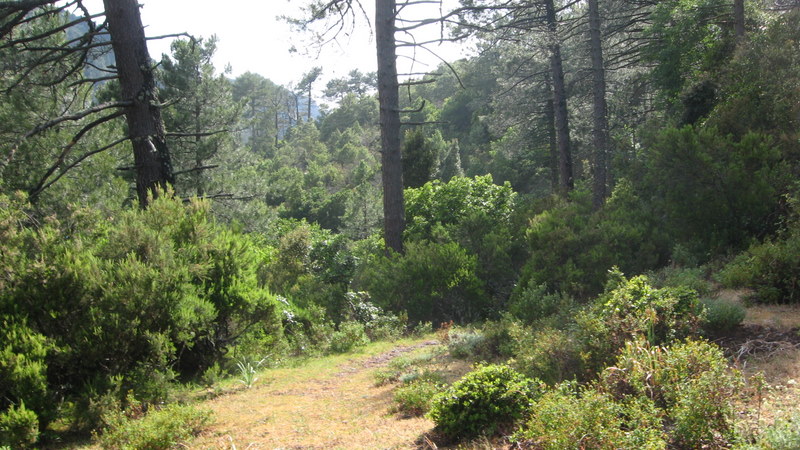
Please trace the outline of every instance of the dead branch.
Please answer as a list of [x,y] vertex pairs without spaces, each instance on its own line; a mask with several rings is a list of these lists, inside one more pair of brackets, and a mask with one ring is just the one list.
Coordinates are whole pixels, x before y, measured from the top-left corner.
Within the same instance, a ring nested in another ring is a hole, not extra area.
[[68,121],[76,121],[95,113],[114,108],[124,108],[132,105],[133,101],[117,101],[100,104],[74,114],[64,115],[39,125],[25,134],[22,139],[29,138],[61,123]]

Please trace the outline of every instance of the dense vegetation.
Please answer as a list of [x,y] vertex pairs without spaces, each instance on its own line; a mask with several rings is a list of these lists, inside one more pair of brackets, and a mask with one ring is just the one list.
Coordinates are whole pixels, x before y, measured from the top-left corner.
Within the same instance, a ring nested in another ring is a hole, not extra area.
[[[427,388],[411,411],[427,411],[447,440],[500,432],[536,449],[540,448],[690,448],[718,448],[749,443],[736,429],[731,401],[742,378],[709,339],[733,329],[742,319],[742,309],[708,300],[709,283],[752,290],[751,302],[799,303],[800,294],[800,10],[771,11],[747,1],[746,35],[734,36],[728,3],[718,0],[603,3],[607,10],[633,3],[645,19],[632,31],[612,20],[604,25],[609,49],[635,42],[636,51],[613,53],[606,72],[610,147],[602,201],[598,205],[587,54],[580,32],[562,35],[575,188],[560,183],[549,80],[540,74],[547,65],[544,37],[532,31],[521,37],[475,25],[484,18],[471,16],[481,52],[407,86],[402,119],[421,124],[404,130],[405,231],[403,253],[386,250],[381,233],[380,132],[373,75],[356,72],[328,84],[325,96],[334,103],[312,118],[309,92],[318,72],[292,91],[251,72],[232,79],[212,67],[215,39],[177,39],[156,70],[175,184],[152,192],[145,209],[136,194],[130,143],[123,139],[108,147],[127,127],[119,115],[94,123],[88,115],[60,122],[61,128],[36,129],[55,110],[67,115],[120,97],[116,81],[80,82],[75,71],[53,82],[50,67],[32,64],[27,79],[18,79],[19,65],[29,62],[4,31],[0,38],[0,160],[0,445],[29,446],[54,438],[57,429],[101,433],[104,445],[168,447],[211,419],[206,414],[177,404],[182,386],[213,381],[289,357],[344,352],[373,340],[395,338],[410,331],[476,323],[480,333],[449,336],[451,350],[500,364],[483,365],[446,391],[437,383],[418,383],[404,395]],[[162,426],[175,432],[126,445],[128,420],[149,410],[148,421],[186,420]],[[66,15],[20,24],[27,36],[64,25]],[[560,11],[560,20],[579,29],[585,6]],[[50,46],[67,43],[69,32],[46,34]]]

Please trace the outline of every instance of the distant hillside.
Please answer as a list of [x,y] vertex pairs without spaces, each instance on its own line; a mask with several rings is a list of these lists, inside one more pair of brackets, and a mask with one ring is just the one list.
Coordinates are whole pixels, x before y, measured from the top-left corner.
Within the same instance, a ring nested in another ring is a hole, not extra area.
[[[110,45],[92,48],[89,53],[86,67],[84,73],[87,78],[101,78],[109,75],[108,70],[115,66],[115,57]],[[67,29],[67,40],[71,41],[84,35],[89,32],[89,27],[87,23],[83,22]],[[103,33],[94,36],[95,42],[99,43],[106,42],[110,42],[110,35]],[[81,18],[71,14],[68,20],[73,21]]]

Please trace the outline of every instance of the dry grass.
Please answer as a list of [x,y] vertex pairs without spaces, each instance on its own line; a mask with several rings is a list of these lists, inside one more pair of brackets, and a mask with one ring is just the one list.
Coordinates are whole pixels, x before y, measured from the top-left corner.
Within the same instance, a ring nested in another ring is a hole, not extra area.
[[[311,361],[301,367],[275,369],[262,372],[259,380],[250,390],[238,390],[205,402],[202,406],[212,408],[217,419],[210,429],[192,443],[193,448],[413,448],[415,442],[423,433],[431,430],[433,424],[425,418],[403,418],[389,414],[392,404],[392,385],[375,386],[373,372],[388,363],[390,358],[421,344],[424,340],[400,342],[400,351],[392,350],[388,358],[379,356],[391,350],[387,343],[370,346],[363,354],[323,358]],[[469,369],[465,362],[462,367],[448,369],[459,372]]]
[[[743,325],[755,325],[773,328],[782,331],[787,331],[793,329],[800,328],[800,306],[794,305],[751,305],[747,307],[747,313]],[[746,304],[745,300],[752,292],[742,289],[723,289],[716,292],[714,295],[717,299],[732,303],[741,304]]]
[[765,359],[752,359],[747,362],[742,371],[747,381],[747,389],[740,407],[740,425],[746,434],[753,435],[763,428],[772,424],[776,419],[787,419],[797,415],[800,410],[800,350],[796,349],[782,350]]
[[793,305],[755,305],[748,308],[744,323],[749,324],[760,325],[787,331],[793,329],[800,327],[800,307]]
[[[790,335],[795,334],[800,326],[800,307],[792,305],[754,305],[748,307],[743,325],[757,334],[748,337],[749,341],[744,344],[753,343],[754,348],[760,348],[738,363],[747,380],[747,389],[740,407],[740,424],[745,430],[753,432],[773,423],[777,419],[789,418],[800,412],[800,350],[797,346],[796,339],[785,339]],[[723,290],[718,293],[717,297],[726,301],[742,303],[748,292],[735,290]]]

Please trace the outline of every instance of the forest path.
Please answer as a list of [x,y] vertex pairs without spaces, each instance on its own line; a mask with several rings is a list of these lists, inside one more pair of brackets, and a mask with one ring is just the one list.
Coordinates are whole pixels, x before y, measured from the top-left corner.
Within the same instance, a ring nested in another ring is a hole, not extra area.
[[366,354],[328,357],[310,361],[300,367],[272,369],[261,373],[260,378],[250,389],[240,389],[203,402],[202,406],[214,410],[215,423],[191,444],[192,448],[259,449],[276,448],[414,448],[416,440],[434,425],[424,417],[402,418],[390,412],[393,402],[391,385],[375,386],[374,371],[398,356],[426,347],[436,345],[438,341],[419,340],[373,347]]

